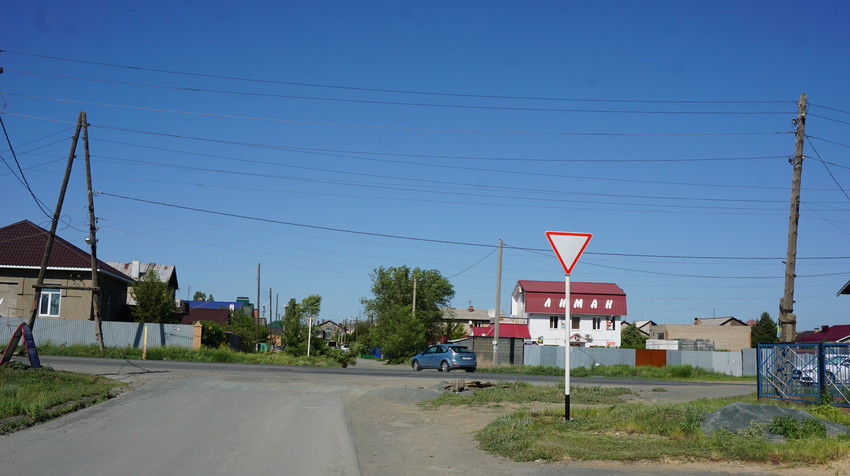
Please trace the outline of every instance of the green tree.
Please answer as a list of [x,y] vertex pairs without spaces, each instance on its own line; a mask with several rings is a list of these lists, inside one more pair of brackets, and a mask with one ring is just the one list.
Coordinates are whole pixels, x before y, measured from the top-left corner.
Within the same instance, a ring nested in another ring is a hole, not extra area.
[[[240,352],[255,352],[258,343],[257,339],[258,329],[255,319],[251,316],[249,316],[240,311],[231,311],[226,328],[226,330],[240,337]],[[268,330],[265,326],[259,326],[259,342],[268,342],[269,335]]]
[[[380,347],[382,352],[390,361],[399,362],[421,350],[430,342],[435,341],[450,331],[444,318],[442,308],[448,307],[454,292],[452,285],[438,270],[424,270],[402,266],[388,268],[382,267],[375,269],[371,275],[373,298],[361,300],[368,314],[375,315],[374,330],[374,343]],[[414,311],[414,280],[416,288],[416,302]]]
[[302,312],[300,307],[292,297],[285,307],[284,311],[283,322],[282,343],[287,354],[296,355],[302,355],[306,354],[306,342],[307,330],[302,318]]
[[166,283],[162,282],[156,272],[148,271],[133,286],[131,293],[136,302],[135,306],[132,310],[132,315],[137,322],[158,323],[180,323],[180,318],[177,314],[177,308],[174,297],[174,290],[169,290]]
[[768,312],[763,312],[760,317],[760,318],[751,328],[751,343],[752,347],[757,347],[758,344],[767,343],[774,343],[778,342],[777,333],[777,324],[770,316]]
[[205,301],[206,299],[206,294],[201,291],[196,291],[194,294],[192,299],[195,301]]
[[632,323],[621,327],[621,348],[638,349],[645,349],[647,337],[640,331],[634,323]]
[[318,317],[320,313],[322,296],[315,295],[310,295],[303,299],[302,300],[299,306],[303,317]]
[[210,302],[215,301],[215,300],[212,294],[211,294],[207,297],[207,301]]

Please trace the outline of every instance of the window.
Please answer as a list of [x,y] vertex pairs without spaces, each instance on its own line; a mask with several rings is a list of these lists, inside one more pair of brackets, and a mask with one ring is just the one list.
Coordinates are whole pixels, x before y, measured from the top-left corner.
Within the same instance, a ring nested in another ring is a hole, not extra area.
[[601,327],[601,318],[598,317],[594,317],[593,320],[593,329],[595,330],[599,330]]
[[580,329],[580,317],[572,317],[571,322],[571,328],[574,329]]
[[61,294],[60,289],[52,288],[43,288],[41,292],[39,310],[39,316],[58,317],[60,312],[60,304]]
[[549,328],[552,329],[557,329],[558,327],[558,323],[559,319],[558,316],[550,316]]

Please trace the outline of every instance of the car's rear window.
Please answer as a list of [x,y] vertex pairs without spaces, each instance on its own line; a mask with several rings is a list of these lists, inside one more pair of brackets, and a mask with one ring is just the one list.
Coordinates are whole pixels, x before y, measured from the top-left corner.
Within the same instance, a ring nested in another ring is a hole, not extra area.
[[451,350],[456,353],[474,353],[472,350],[465,346],[453,346],[455,347],[450,347]]

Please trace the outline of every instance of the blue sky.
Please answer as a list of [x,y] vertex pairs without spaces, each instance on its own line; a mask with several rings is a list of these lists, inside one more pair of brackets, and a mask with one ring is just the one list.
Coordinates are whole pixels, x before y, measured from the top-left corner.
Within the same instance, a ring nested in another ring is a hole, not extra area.
[[[86,2],[79,4],[33,1],[8,4],[0,18],[2,118],[27,181],[52,214],[78,113],[87,112],[99,224],[99,257],[106,260],[176,264],[183,298],[199,289],[223,301],[257,294],[256,269],[262,263],[261,306],[269,306],[269,287],[281,303],[319,293],[323,298],[322,319],[356,319],[362,297],[370,297],[370,271],[382,265],[438,269],[455,285],[454,307],[495,308],[496,244],[504,240],[501,308],[509,309],[511,291],[518,280],[562,280],[564,275],[544,236],[546,230],[594,233],[594,237],[572,274],[572,281],[615,282],[628,293],[628,319],[687,324],[696,317],[729,316],[754,320],[765,310],[776,320],[783,290],[796,105],[801,92],[809,98],[796,285],[798,330],[848,322],[849,298],[835,293],[850,277],[850,254],[844,245],[850,233],[850,117],[849,4],[842,2],[350,2]],[[49,221],[10,170],[16,168],[10,149],[2,144],[0,224],[28,219],[47,228]],[[87,222],[83,161],[76,162],[59,234],[83,248]]]

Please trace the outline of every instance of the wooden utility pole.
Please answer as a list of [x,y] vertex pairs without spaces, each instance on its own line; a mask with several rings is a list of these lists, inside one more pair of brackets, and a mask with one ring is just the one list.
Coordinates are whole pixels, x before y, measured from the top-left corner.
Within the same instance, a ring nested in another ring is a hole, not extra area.
[[496,298],[494,324],[493,356],[493,362],[494,366],[498,366],[498,347],[500,335],[500,311],[501,283],[502,259],[502,253],[503,243],[500,238],[498,248],[497,276],[496,283]]
[[96,336],[100,351],[103,355],[105,349],[102,330],[101,305],[101,295],[98,283],[97,262],[96,246],[97,246],[96,232],[97,228],[94,210],[93,194],[91,174],[87,121],[86,112],[81,112],[83,127],[84,156],[86,172],[89,224],[90,234],[87,241],[90,245],[91,266],[92,270],[91,283],[92,288],[91,295],[91,303],[95,324]]
[[796,141],[795,155],[793,161],[793,172],[789,222],[788,241],[785,276],[784,296],[780,300],[779,311],[780,343],[793,343],[796,335],[796,316],[793,312],[794,302],[794,294],[797,242],[800,199],[802,166],[804,157],[803,150],[805,131],[807,100],[806,94],[802,92],[798,104],[798,115],[795,120],[796,128]]
[[30,329],[34,329],[34,325],[38,312],[40,298],[48,263],[50,257],[58,223],[60,217],[66,191],[69,180],[78,141],[81,129],[85,121],[85,112],[80,112],[69,155],[64,176],[52,221],[41,263],[36,283],[34,286],[34,295],[32,303],[30,317],[27,323]]
[[256,342],[255,351],[259,351],[259,334],[260,298],[260,263],[258,263],[257,274],[257,302],[255,310],[256,315],[255,319],[256,331]]

